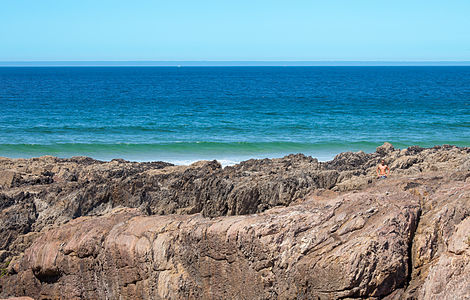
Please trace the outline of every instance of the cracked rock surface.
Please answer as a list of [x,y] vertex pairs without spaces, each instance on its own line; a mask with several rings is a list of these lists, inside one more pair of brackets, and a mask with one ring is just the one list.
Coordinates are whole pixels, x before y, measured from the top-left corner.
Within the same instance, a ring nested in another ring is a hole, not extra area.
[[[425,149],[416,147],[400,150],[384,143],[375,153],[343,153],[326,163],[303,155],[291,155],[280,159],[250,160],[235,166],[223,168],[216,162],[199,162],[189,166],[174,166],[163,162],[135,163],[119,160],[101,162],[86,158],[61,159],[48,157],[25,160],[0,159],[0,262],[5,265],[6,274],[0,278],[0,297],[28,296],[38,299],[291,299],[342,299],[346,298],[397,299],[453,299],[468,298],[470,294],[470,149],[444,146]],[[393,171],[390,179],[377,181],[374,175],[377,160],[385,158]]]

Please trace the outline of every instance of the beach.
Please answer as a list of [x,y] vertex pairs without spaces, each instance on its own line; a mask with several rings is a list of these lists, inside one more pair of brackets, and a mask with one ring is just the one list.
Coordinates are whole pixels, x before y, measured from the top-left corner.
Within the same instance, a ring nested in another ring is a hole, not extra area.
[[224,165],[230,165],[253,158],[274,158],[293,153],[302,153],[325,161],[344,151],[362,151],[371,153],[386,140],[401,148],[417,145],[423,147],[447,144],[462,146],[470,145],[469,103],[470,67],[180,67],[0,67],[0,102],[3,112],[0,116],[0,157],[26,158],[50,155],[61,157],[85,156],[108,161],[115,158],[137,161],[164,161],[182,165],[201,160],[218,160]]
[[0,300],[93,299],[175,299],[324,300],[339,299],[402,300],[470,299],[470,1],[341,1],[235,1],[26,1],[4,0],[0,12]]

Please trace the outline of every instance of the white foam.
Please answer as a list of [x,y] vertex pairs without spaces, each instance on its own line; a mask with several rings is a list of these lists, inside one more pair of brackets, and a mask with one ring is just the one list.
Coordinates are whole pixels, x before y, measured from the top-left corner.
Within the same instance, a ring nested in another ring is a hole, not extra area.
[[[189,165],[199,161],[208,160],[206,159],[191,159],[177,160],[173,160],[169,159],[164,161],[177,165]],[[239,163],[244,160],[239,160],[219,159],[214,159],[216,160],[223,166],[221,167],[230,166],[231,166]]]

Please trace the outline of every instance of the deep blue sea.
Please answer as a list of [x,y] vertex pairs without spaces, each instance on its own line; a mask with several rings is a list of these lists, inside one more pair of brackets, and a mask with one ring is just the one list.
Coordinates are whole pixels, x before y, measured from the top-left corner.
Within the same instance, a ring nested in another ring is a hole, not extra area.
[[217,159],[225,165],[251,158],[278,157],[291,153],[303,153],[326,160],[343,151],[373,151],[386,140],[399,148],[415,145],[424,146],[447,144],[470,146],[470,67],[180,67],[1,67],[0,72],[0,156],[13,157],[34,157],[44,155],[64,157],[83,155],[105,160],[116,158],[141,161],[162,160],[181,164],[203,159]]

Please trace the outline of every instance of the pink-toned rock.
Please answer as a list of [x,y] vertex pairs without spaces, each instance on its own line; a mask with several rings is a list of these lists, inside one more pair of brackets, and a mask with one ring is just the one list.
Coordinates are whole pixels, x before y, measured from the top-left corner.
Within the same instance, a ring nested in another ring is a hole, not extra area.
[[435,180],[436,184],[432,187],[438,189],[431,195],[427,195],[427,188],[422,186],[416,188],[417,192],[423,196],[423,211],[413,244],[413,271],[406,297],[422,299],[470,299],[470,183],[454,182],[440,183]]
[[[27,296],[42,299],[214,299],[236,298],[257,299],[335,299],[342,298],[399,299],[464,299],[469,297],[470,148],[439,146],[427,149],[416,147],[401,150],[385,143],[376,153],[350,152],[339,154],[332,161],[324,162],[302,155],[290,155],[280,159],[250,160],[235,166],[223,168],[216,162],[199,162],[190,166],[174,166],[164,163],[134,163],[121,160],[102,162],[83,157],[64,159],[49,157],[13,160],[0,158],[0,174],[8,174],[0,190],[0,297]],[[392,168],[388,180],[376,180],[376,163],[383,157]]]
[[77,219],[59,228],[46,232],[35,241],[15,267],[17,274],[10,275],[3,291],[13,295],[25,290],[39,298],[80,298],[171,299],[192,298],[196,299],[245,298],[251,299],[294,298],[300,295],[305,298],[383,297],[406,284],[408,273],[409,248],[419,213],[419,198],[388,183],[359,193],[351,193],[321,200],[312,199],[288,208],[276,208],[257,215],[225,217],[207,219],[198,214],[190,216],[132,216],[135,211],[124,210],[101,217]]

